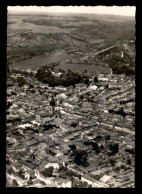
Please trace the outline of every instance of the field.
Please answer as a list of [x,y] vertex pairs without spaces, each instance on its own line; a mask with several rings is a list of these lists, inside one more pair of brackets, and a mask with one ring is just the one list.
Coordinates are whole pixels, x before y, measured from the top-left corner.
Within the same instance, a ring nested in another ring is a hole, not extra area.
[[[66,52],[62,50],[57,50],[50,54],[48,53],[45,55],[44,55],[33,57],[30,59],[25,60],[11,65],[12,69],[13,68],[24,70],[27,70],[28,68],[35,69],[42,66],[47,65],[51,63],[54,63],[58,61],[64,61],[68,58],[69,60],[70,55]],[[63,62],[65,63],[61,63],[58,67],[57,65],[56,70],[60,69],[64,69],[65,70],[70,69],[75,72],[82,73],[86,68],[89,73],[99,73],[97,72],[104,73],[110,73],[110,69],[109,67],[105,67],[100,65],[94,65],[76,64],[70,64]]]
[[66,32],[64,33],[69,33],[73,30],[75,30],[75,28],[61,28],[54,26],[37,25],[36,25],[32,23],[26,22],[25,21],[23,25],[23,17],[15,17],[15,19],[13,20],[9,19],[8,21],[10,22],[11,21],[17,22],[15,23],[9,24],[8,29],[8,33],[11,32],[11,28],[13,30],[18,30],[16,29],[23,30],[29,30],[34,33],[41,33],[45,34],[52,33],[61,33]]
[[46,53],[45,55],[36,56],[31,58],[32,59],[26,59],[28,60],[21,61],[17,63],[12,64],[11,67],[20,69],[24,69],[25,70],[29,68],[35,69],[42,66],[52,63],[59,61],[62,61],[69,57],[69,55],[63,50],[55,50],[57,51],[53,51],[50,55],[50,53]]
[[100,65],[99,66],[95,65],[91,65],[79,64],[61,64],[61,65],[56,67],[57,70],[60,69],[66,70],[65,71],[69,69],[73,71],[74,72],[82,73],[84,70],[87,70],[88,73],[98,74],[99,73],[105,73],[107,74],[111,72],[109,67],[105,67]]

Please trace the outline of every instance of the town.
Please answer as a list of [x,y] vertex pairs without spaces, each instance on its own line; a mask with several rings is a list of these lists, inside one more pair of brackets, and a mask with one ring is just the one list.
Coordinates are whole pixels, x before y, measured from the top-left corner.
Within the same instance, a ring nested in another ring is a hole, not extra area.
[[[67,87],[59,86],[51,87],[47,84],[43,83],[36,78],[37,70],[20,71],[11,69],[8,77],[7,84],[7,151],[6,160],[7,170],[6,174],[7,178],[7,186],[18,187],[67,187],[71,188],[76,187],[110,188],[117,187],[121,188],[130,187],[134,187],[134,182],[135,132],[135,79],[122,74],[118,75],[112,73],[108,74],[99,74],[95,76],[90,74],[91,84],[88,86],[82,83]],[[14,81],[21,77],[26,80],[26,84],[21,85]]]
[[[135,61],[135,26],[134,7],[115,6],[111,7],[103,6],[100,10],[109,10],[108,14],[103,13],[97,14],[96,10],[100,7],[86,6],[65,7],[59,6],[47,7],[29,6],[25,7],[19,6],[14,7],[8,6],[7,24],[7,72],[6,127],[6,187],[43,188],[135,188],[135,70],[136,66]],[[114,7],[117,13],[111,13]],[[126,15],[132,9],[132,15]],[[117,15],[118,11],[124,15]],[[72,13],[67,9],[73,9]],[[80,12],[74,12],[77,8]]]

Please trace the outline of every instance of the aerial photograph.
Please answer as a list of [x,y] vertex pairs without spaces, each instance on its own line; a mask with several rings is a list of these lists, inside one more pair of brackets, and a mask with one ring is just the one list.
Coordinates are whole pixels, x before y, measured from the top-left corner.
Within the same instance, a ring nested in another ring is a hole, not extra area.
[[7,78],[6,121],[6,187],[43,188],[135,188],[135,70],[136,66],[135,61],[135,43],[136,39],[135,34],[135,22],[136,6],[130,6],[56,6],[7,6]]

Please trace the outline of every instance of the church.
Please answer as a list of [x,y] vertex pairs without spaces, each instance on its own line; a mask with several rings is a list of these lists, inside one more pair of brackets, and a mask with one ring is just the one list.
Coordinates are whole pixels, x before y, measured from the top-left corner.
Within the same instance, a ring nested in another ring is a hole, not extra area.
[[56,104],[53,96],[52,96],[49,104],[48,105],[47,104],[46,111],[41,114],[36,115],[36,120],[38,124],[49,124],[49,122],[52,122],[50,121],[54,119],[50,118],[52,114],[53,115],[55,112],[55,108]]

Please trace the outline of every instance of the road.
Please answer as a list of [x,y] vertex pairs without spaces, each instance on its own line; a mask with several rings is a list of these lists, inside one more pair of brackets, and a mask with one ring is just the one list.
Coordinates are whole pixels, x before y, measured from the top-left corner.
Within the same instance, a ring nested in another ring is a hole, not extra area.
[[93,56],[95,56],[102,53],[107,51],[115,47],[116,45],[110,47],[109,48],[103,49],[95,53]]
[[130,48],[129,49],[129,45],[125,43],[123,44],[125,48],[126,49],[127,49],[130,55],[134,55]]
[[119,44],[119,40],[115,45],[112,46],[101,50],[95,53],[93,56],[95,56],[102,53],[114,48],[115,47]]

